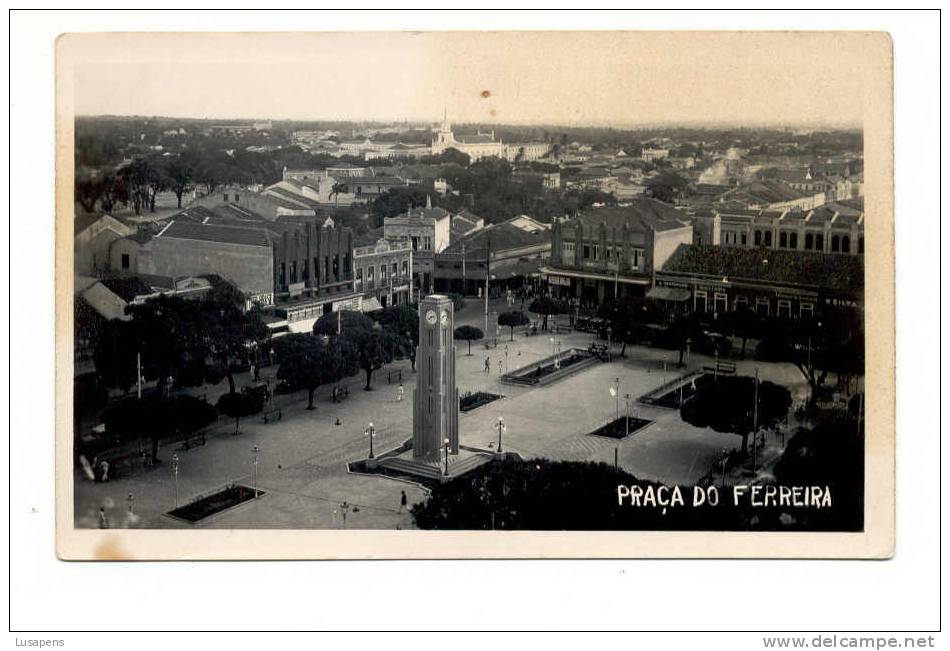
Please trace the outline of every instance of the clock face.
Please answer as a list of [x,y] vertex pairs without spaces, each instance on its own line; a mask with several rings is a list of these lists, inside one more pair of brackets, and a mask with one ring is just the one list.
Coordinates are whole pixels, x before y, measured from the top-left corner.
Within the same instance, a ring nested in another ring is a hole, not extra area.
[[437,320],[437,316],[435,310],[428,310],[425,317],[427,322],[431,325],[435,324]]
[[448,325],[448,315],[446,311],[442,311],[441,316],[441,325],[444,327]]

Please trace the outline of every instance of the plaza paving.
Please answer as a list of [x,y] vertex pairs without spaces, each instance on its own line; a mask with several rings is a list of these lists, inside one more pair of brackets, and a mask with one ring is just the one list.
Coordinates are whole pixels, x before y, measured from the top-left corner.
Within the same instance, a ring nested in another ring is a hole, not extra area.
[[[415,484],[385,477],[348,473],[345,462],[367,457],[369,442],[363,431],[370,420],[375,424],[375,453],[393,449],[411,436],[411,396],[415,377],[406,361],[399,361],[374,374],[374,391],[363,391],[363,374],[347,379],[351,397],[338,404],[329,400],[330,387],[321,387],[316,394],[316,410],[307,411],[305,393],[279,397],[284,419],[264,425],[259,418],[244,419],[235,437],[233,420],[222,418],[205,445],[183,451],[164,448],[160,451],[161,464],[106,483],[92,483],[76,472],[76,526],[98,527],[97,509],[104,505],[110,526],[224,528],[343,528],[341,503],[348,502],[346,528],[411,528],[411,516],[399,508],[401,491],[405,491],[410,505],[425,498],[425,489]],[[505,327],[496,347],[486,350],[481,341],[473,344],[471,357],[462,341],[457,347],[457,382],[460,391],[486,390],[506,397],[459,416],[461,444],[482,448],[496,445],[498,416],[506,421],[501,447],[526,457],[613,462],[617,441],[586,434],[616,416],[617,402],[608,392],[616,377],[620,377],[620,414],[626,410],[624,395],[630,394],[630,413],[654,422],[619,443],[620,466],[640,478],[689,485],[705,475],[723,450],[739,446],[741,437],[698,429],[682,422],[676,410],[640,405],[635,399],[676,376],[677,352],[627,346],[626,357],[584,369],[574,375],[539,388],[501,384],[499,366],[511,370],[553,353],[548,332],[530,338],[517,333],[511,342]],[[178,494],[181,505],[236,480],[251,486],[254,480],[253,451],[259,445],[258,485],[266,495],[188,526],[163,514],[175,506],[175,482],[170,461],[173,452],[179,455]],[[739,373],[749,374],[758,366],[761,378],[789,386],[796,401],[805,396],[806,384],[795,366],[738,362]],[[483,304],[471,300],[457,317],[457,323],[483,324]],[[592,338],[588,333],[559,334],[562,351],[572,347],[586,348]],[[397,383],[387,384],[385,371],[402,368],[405,400],[397,401]],[[206,389],[211,402],[228,388],[225,382]],[[688,367],[695,368],[712,361],[693,355]],[[134,495],[133,516],[128,517],[128,493]],[[504,301],[494,301],[491,311],[505,309]],[[489,357],[492,371],[484,373],[485,357]],[[250,381],[246,375],[237,377],[239,386]]]

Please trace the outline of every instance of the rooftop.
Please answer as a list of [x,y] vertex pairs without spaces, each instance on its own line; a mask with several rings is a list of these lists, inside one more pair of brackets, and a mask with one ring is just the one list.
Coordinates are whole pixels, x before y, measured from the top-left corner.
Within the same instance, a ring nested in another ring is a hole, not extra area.
[[199,223],[187,220],[175,219],[156,238],[195,240],[249,246],[270,247],[271,243],[266,231],[260,228]]
[[778,250],[691,244],[680,244],[663,266],[661,272],[705,276],[723,279],[731,282],[742,281],[831,290],[838,293],[860,295],[864,288],[864,265],[862,256],[819,253],[815,252]]
[[586,226],[592,226],[603,223],[612,228],[621,228],[626,225],[636,230],[646,231],[651,228],[660,231],[680,228],[689,224],[689,216],[670,205],[652,198],[641,197],[631,201],[629,205],[623,206],[608,206],[590,209],[580,213],[579,218]]

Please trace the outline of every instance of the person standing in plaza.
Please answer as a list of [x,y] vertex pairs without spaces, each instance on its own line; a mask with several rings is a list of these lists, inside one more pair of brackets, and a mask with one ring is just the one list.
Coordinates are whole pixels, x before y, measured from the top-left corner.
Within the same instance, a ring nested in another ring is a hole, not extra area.
[[406,509],[407,505],[407,496],[404,490],[401,491],[399,511],[401,513]]
[[402,402],[404,398],[404,388],[402,383],[400,382],[397,392],[397,401]]
[[104,529],[108,528],[108,522],[105,514],[104,507],[100,507],[98,515],[99,521],[99,528]]
[[490,373],[491,364],[490,363],[490,357],[487,356],[485,360],[484,372],[486,373]]

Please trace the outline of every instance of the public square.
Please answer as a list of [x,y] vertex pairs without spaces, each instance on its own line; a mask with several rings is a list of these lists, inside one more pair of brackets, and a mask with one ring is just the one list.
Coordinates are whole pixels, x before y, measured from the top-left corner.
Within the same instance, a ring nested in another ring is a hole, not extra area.
[[[104,508],[109,527],[286,528],[412,528],[412,516],[399,506],[403,490],[409,506],[425,498],[426,489],[415,483],[389,477],[348,472],[347,463],[368,457],[367,424],[374,423],[374,452],[379,455],[411,438],[412,394],[416,379],[407,360],[398,360],[373,374],[373,391],[364,391],[362,373],[345,380],[351,395],[340,403],[331,402],[329,386],[317,390],[315,411],[306,410],[306,392],[274,397],[284,417],[265,424],[259,416],[241,420],[239,435],[233,435],[234,420],[222,417],[211,429],[206,444],[183,451],[178,445],[160,449],[161,463],[106,482],[92,483],[79,471],[75,474],[77,527],[98,527],[98,508]],[[738,447],[741,438],[684,424],[677,410],[641,405],[635,399],[691,370],[714,362],[693,354],[684,369],[676,369],[677,351],[628,346],[624,358],[618,357],[619,345],[612,346],[615,357],[545,386],[529,387],[501,383],[499,371],[512,370],[552,354],[554,336],[562,349],[588,347],[593,335],[575,331],[554,335],[544,332],[528,337],[517,329],[511,342],[507,328],[500,329],[495,346],[493,338],[473,344],[471,357],[464,342],[456,342],[456,369],[459,392],[485,390],[505,397],[459,416],[460,444],[488,450],[497,446],[497,418],[505,418],[502,449],[528,459],[615,462],[639,478],[673,484],[692,484],[708,473],[724,451]],[[254,447],[259,447],[256,484],[263,495],[189,525],[165,514],[176,506],[176,483],[171,456],[178,455],[177,504],[184,504],[233,482],[255,486]],[[739,361],[738,373],[752,374],[755,365],[761,377],[788,386],[797,402],[806,396],[807,385],[794,365]],[[653,422],[625,439],[618,440],[588,435],[591,431],[616,417],[618,410]],[[484,325],[484,303],[470,298],[457,316],[457,324]],[[207,393],[210,402],[227,390],[227,382],[193,391]],[[398,380],[386,381],[391,371],[402,371],[404,399],[398,400]],[[502,299],[490,304],[490,320],[506,305]],[[620,378],[619,400],[609,391]],[[237,376],[239,386],[251,381],[247,373]],[[485,357],[490,360],[490,372],[485,372]]]

